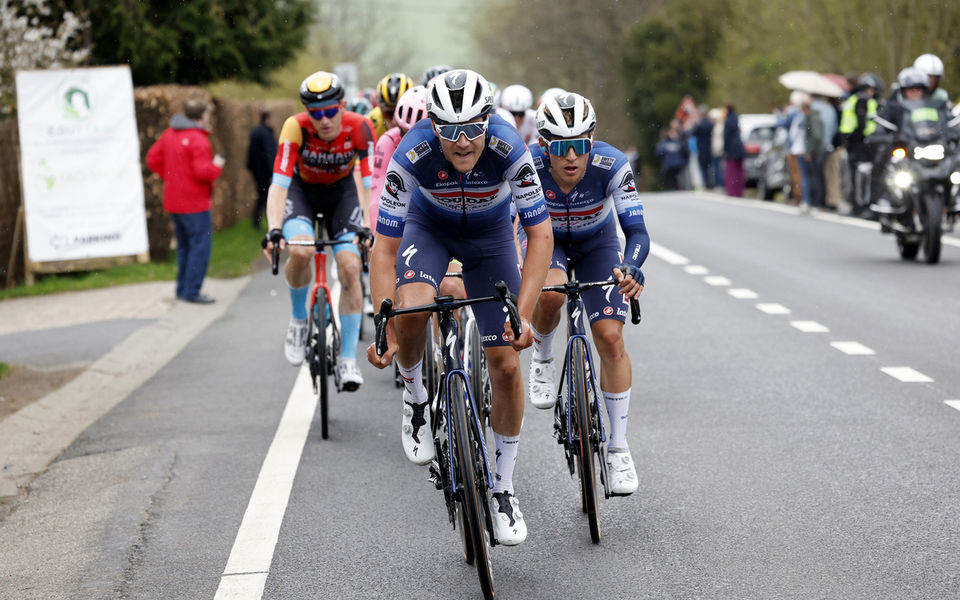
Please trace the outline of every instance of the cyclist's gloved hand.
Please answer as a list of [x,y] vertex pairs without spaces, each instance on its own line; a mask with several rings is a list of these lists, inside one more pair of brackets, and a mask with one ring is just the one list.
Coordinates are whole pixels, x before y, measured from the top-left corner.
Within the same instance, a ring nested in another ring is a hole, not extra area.
[[613,269],[615,277],[620,274],[618,287],[623,295],[629,297],[636,297],[642,292],[645,280],[644,276],[639,267],[626,264],[615,265]]
[[283,238],[281,229],[274,228],[269,231],[265,236],[262,241],[262,248],[266,249],[269,243],[273,243],[276,247]]

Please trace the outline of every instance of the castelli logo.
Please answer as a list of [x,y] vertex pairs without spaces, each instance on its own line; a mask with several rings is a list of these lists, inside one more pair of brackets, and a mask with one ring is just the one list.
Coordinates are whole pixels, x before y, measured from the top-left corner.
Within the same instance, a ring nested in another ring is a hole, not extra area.
[[614,310],[612,307],[608,306],[603,309],[603,313],[608,316],[613,314]]
[[438,179],[442,180],[446,180],[448,178],[448,174],[444,171],[439,171],[437,177],[438,175]]
[[547,190],[545,193],[546,197],[550,199],[555,199],[556,196],[554,192],[550,190]]
[[505,333],[501,335],[501,336],[504,341],[508,341],[509,343],[509,338],[507,334]]
[[410,279],[414,277],[415,275],[415,271],[413,270],[407,270],[404,274],[404,278],[406,279]]

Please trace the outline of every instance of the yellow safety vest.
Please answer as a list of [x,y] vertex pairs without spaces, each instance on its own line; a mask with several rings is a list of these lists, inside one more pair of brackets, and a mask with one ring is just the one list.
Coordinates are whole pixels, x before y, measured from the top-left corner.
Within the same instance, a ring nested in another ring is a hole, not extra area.
[[[839,127],[839,132],[843,134],[850,134],[856,130],[858,123],[856,112],[856,105],[860,98],[858,95],[852,95],[844,101],[842,108],[841,119]],[[864,137],[868,136],[876,130],[877,123],[868,117],[876,114],[878,105],[874,98],[867,98],[867,111],[866,116],[867,120],[863,127],[863,133]]]

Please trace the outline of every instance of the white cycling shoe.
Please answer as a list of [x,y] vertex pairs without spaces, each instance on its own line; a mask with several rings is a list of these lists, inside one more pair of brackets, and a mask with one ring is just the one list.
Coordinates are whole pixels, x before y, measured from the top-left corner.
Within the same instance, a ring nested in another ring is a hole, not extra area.
[[527,529],[515,495],[507,491],[490,493],[488,498],[495,536],[499,543],[506,546],[518,545],[526,539]]
[[409,401],[410,396],[405,389],[403,394],[402,439],[403,448],[407,458],[412,462],[419,465],[425,465],[435,458],[435,450],[431,427],[429,402],[413,403]]
[[353,360],[341,358],[338,362],[337,368],[340,379],[341,387],[342,391],[356,391],[362,385],[364,381],[356,360]]
[[608,476],[610,477],[610,490],[612,494],[619,495],[630,495],[638,489],[638,479],[631,454],[627,451],[620,451],[614,452],[608,451],[606,458]]
[[284,353],[286,358],[291,365],[296,366],[301,365],[305,358],[307,327],[307,320],[300,320],[291,317],[284,345]]
[[531,402],[536,408],[543,409],[552,409],[557,401],[555,383],[555,371],[554,360],[541,361],[536,359],[531,359],[530,372],[528,387],[529,395]]

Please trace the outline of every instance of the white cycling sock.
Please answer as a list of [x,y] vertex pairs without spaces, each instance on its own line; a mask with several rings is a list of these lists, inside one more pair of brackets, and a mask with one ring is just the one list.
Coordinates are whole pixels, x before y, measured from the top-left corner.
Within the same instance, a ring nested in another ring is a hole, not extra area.
[[608,436],[608,449],[612,451],[616,450],[627,451],[628,447],[626,435],[631,388],[621,393],[613,393],[603,392],[604,402],[606,407],[610,425]]
[[494,437],[496,449],[496,469],[495,480],[493,488],[494,493],[506,491],[512,494],[514,490],[512,478],[518,451],[519,436],[505,436],[494,432]]
[[534,350],[533,355],[534,359],[542,362],[552,360],[554,356],[552,349],[552,341],[557,328],[556,327],[551,331],[545,334],[538,331],[531,325],[530,327],[533,338],[533,346]]
[[409,368],[404,368],[397,363],[401,377],[403,381],[405,389],[412,398],[412,403],[419,404],[428,401],[422,377],[422,359],[413,366]]

